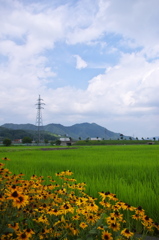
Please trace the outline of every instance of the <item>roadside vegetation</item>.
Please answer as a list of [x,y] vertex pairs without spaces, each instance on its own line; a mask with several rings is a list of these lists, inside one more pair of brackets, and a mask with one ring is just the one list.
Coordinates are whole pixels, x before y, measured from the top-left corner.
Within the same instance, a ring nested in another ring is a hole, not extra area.
[[144,140],[129,140],[131,139],[127,140],[122,139],[114,140],[91,140],[87,139],[85,140],[81,140],[76,142],[74,145],[132,145],[132,144],[136,145],[145,144],[159,144],[159,141],[157,140],[148,140],[150,139]]

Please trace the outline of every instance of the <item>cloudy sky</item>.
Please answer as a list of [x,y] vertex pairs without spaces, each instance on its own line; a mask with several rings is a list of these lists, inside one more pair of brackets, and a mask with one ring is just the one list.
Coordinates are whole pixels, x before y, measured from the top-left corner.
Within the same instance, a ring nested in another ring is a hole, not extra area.
[[159,136],[159,9],[159,0],[55,0],[0,0],[0,125],[7,123],[36,123],[36,105],[39,94],[46,104],[42,111],[43,125],[50,123],[58,123],[68,126],[78,123],[88,122],[98,124],[112,131],[141,138]]

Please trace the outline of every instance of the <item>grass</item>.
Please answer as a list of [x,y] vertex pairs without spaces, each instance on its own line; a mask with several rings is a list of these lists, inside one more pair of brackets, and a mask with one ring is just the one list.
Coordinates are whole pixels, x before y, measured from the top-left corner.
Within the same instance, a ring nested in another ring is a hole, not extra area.
[[25,178],[29,179],[31,175],[44,176],[45,179],[48,176],[54,176],[55,172],[59,172],[70,169],[74,174],[78,182],[86,182],[87,186],[86,191],[90,196],[97,197],[99,191],[109,191],[116,194],[120,200],[136,207],[141,206],[146,210],[147,215],[154,219],[155,221],[159,222],[159,207],[158,203],[159,191],[159,163],[158,159],[159,153],[158,145],[135,145],[127,146],[121,145],[123,146],[84,146],[77,149],[64,150],[44,151],[39,150],[39,147],[28,147],[22,148],[15,147],[1,148],[0,151],[1,157],[7,157],[12,160],[6,163],[6,167],[10,169],[13,173],[17,174],[21,172],[25,174]]

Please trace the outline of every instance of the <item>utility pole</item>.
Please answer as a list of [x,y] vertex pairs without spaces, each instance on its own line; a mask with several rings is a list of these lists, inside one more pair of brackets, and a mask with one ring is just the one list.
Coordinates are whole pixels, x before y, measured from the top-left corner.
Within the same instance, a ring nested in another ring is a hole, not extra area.
[[41,137],[41,132],[43,124],[42,119],[42,111],[40,110],[45,109],[41,106],[46,104],[42,102],[44,100],[40,98],[40,94],[39,97],[37,101],[37,104],[34,105],[37,105],[37,109],[36,107],[37,111],[36,122],[37,129],[38,143],[40,143]]

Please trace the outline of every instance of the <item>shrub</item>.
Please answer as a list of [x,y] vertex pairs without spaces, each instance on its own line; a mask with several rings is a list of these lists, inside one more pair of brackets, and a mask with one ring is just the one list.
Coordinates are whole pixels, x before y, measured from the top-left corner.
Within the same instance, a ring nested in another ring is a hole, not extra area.
[[28,137],[24,137],[22,140],[22,142],[23,144],[28,143],[32,143],[32,138]]
[[10,146],[12,142],[11,141],[9,138],[5,138],[3,141],[3,145],[8,146]]

